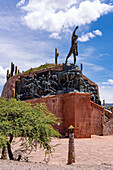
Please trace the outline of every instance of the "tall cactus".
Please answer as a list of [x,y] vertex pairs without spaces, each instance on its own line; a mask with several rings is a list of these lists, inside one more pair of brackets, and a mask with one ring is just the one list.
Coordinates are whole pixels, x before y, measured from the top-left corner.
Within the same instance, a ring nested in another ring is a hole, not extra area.
[[13,75],[14,69],[14,65],[12,61],[11,63],[11,78]]
[[17,73],[17,66],[15,66],[15,76]]
[[58,51],[57,53],[57,48],[55,48],[55,64],[57,64],[57,59],[59,55]]
[[7,74],[6,76],[7,82],[10,77],[9,70],[7,70]]

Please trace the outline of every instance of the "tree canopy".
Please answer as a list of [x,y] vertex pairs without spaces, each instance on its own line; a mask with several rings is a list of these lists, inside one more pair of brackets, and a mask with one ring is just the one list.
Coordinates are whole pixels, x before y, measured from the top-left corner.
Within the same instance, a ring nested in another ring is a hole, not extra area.
[[45,104],[36,104],[34,107],[32,104],[24,102],[25,101],[18,101],[15,99],[9,99],[1,98],[0,101],[0,148],[4,148],[7,147],[9,156],[10,159],[14,159],[13,154],[11,150],[11,142],[13,141],[13,137],[21,137],[22,141],[21,145],[23,149],[30,150],[36,149],[38,143],[41,145],[39,146],[45,149],[49,150],[51,147],[50,145],[51,137],[59,137],[60,135],[58,131],[54,130],[53,125],[57,124],[59,121],[59,119],[55,117],[55,115],[50,112],[47,108]]

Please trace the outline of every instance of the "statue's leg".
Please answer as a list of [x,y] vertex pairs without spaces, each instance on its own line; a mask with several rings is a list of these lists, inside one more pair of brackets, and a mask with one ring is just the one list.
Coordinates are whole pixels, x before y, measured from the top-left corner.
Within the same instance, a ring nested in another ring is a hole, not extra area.
[[76,44],[76,56],[78,56],[78,49]]
[[72,54],[72,50],[71,48],[66,58],[66,60],[65,64],[67,64],[68,59],[71,55]]
[[76,56],[75,52],[73,52],[74,60],[74,66],[76,63]]

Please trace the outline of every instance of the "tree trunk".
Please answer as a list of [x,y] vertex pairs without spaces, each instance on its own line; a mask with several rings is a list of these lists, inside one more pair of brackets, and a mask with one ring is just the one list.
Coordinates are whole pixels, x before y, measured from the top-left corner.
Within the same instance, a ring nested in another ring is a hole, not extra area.
[[1,158],[2,159],[7,159],[7,147],[4,147],[2,151]]
[[13,135],[10,135],[10,139],[7,143],[8,154],[10,159],[10,160],[14,160],[13,154],[11,148],[11,144],[13,139]]

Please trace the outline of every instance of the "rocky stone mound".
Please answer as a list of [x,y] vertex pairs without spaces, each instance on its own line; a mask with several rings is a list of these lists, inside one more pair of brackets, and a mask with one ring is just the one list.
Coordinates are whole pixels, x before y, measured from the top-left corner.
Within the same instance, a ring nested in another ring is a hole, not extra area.
[[63,64],[63,70],[58,71],[52,70],[48,70],[33,74],[35,75],[31,77],[30,76],[26,77],[22,77],[19,79],[21,80],[16,82],[16,98],[20,100],[26,100],[30,99],[39,98],[46,96],[54,95],[63,94],[76,91],[86,93],[90,93],[91,95],[91,100],[96,103],[99,104],[100,104],[99,95],[98,96],[98,91],[95,85],[90,83],[88,80],[83,78],[82,72],[77,65],[69,64],[67,65]]

